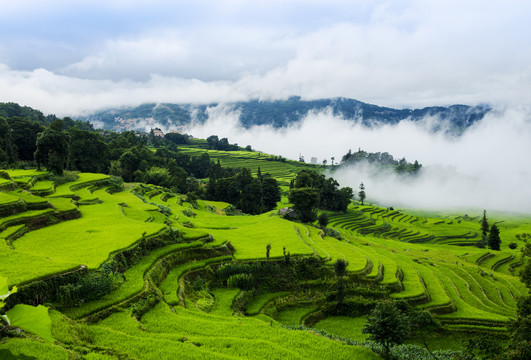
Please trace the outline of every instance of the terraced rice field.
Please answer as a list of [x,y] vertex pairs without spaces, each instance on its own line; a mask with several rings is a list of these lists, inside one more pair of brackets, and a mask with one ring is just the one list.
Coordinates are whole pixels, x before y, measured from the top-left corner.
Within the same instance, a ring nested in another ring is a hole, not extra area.
[[285,162],[273,160],[273,156],[264,153],[243,151],[229,151],[207,150],[184,146],[180,152],[192,156],[199,156],[207,151],[211,160],[215,161],[219,160],[222,166],[228,167],[241,168],[245,167],[251,170],[253,176],[255,176],[259,166],[262,174],[269,173],[278,180],[281,185],[289,185],[290,180],[295,178],[302,169],[309,168],[314,170],[319,169],[319,166],[287,160]]
[[397,210],[392,210],[375,206],[352,206],[346,214],[335,214],[330,217],[330,225],[363,236],[370,236],[413,243],[445,244],[452,245],[474,245],[480,238],[478,231],[478,223],[476,219],[458,217],[450,218],[431,218],[409,215]]
[[[266,258],[266,245],[271,244],[271,261],[284,260],[284,248],[293,257],[316,257],[331,266],[336,259],[347,259],[349,278],[365,280],[389,291],[391,298],[400,299],[432,312],[450,329],[475,328],[503,329],[507,320],[514,315],[517,298],[527,291],[513,274],[522,262],[519,249],[511,250],[507,245],[517,232],[531,232],[531,219],[505,219],[506,232],[502,228],[502,252],[468,246],[477,240],[478,218],[465,216],[436,216],[355,204],[344,214],[330,214],[330,225],[341,234],[342,240],[326,236],[322,230],[310,224],[295,223],[279,217],[275,211],[257,216],[228,216],[222,211],[228,204],[203,201],[191,204],[182,196],[154,186],[128,187],[118,192],[108,192],[107,176],[81,173],[77,181],[55,186],[40,173],[20,173],[33,180],[0,193],[0,272],[11,284],[34,286],[37,280],[61,279],[58,275],[87,269],[95,273],[107,266],[124,267],[112,277],[113,291],[98,299],[51,311],[55,344],[42,343],[34,339],[12,339],[0,341],[0,349],[28,356],[44,355],[56,359],[87,353],[93,359],[174,357],[177,352],[182,358],[331,358],[378,359],[372,352],[303,331],[284,329],[280,324],[299,325],[318,308],[317,304],[327,295],[308,292],[295,293],[277,291],[255,295],[235,288],[217,287],[193,282],[198,271],[213,272],[219,264],[250,262]],[[343,334],[350,328],[352,339],[361,339],[362,318],[331,317],[317,322],[316,327]],[[245,300],[245,316],[232,316],[239,302]],[[255,152],[248,160],[268,162]],[[194,287],[203,297],[191,297],[188,290]],[[276,303],[283,304],[277,314],[269,312]],[[287,180],[291,174],[281,173]]]

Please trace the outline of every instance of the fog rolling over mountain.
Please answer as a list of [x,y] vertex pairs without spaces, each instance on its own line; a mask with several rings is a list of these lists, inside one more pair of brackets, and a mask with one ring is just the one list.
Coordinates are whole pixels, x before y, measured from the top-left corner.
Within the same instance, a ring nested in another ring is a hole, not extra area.
[[[241,146],[251,145],[255,149],[297,160],[301,154],[308,162],[315,157],[318,163],[337,164],[348,151],[388,152],[397,159],[405,158],[410,162],[419,161],[423,166],[417,177],[403,177],[362,163],[335,171],[333,175],[344,186],[350,186],[355,189],[364,181],[369,200],[385,206],[398,206],[429,209],[451,208],[499,210],[521,212],[531,212],[531,189],[527,184],[531,176],[527,154],[531,154],[531,135],[530,112],[528,108],[492,109],[486,106],[471,106],[430,107],[418,110],[399,110],[375,106],[350,99],[330,99],[303,101],[299,97],[283,101],[249,102],[206,106],[155,104],[145,105],[133,109],[111,110],[97,116],[107,127],[112,126],[114,119],[119,118],[126,124],[146,130],[157,126],[166,131],[173,127],[202,139],[215,134]],[[130,123],[122,119],[131,119]]]
[[329,166],[334,156],[334,163],[338,163],[343,155],[350,149],[356,152],[359,148],[371,152],[388,152],[398,159],[404,157],[410,162],[419,161],[423,166],[417,177],[401,177],[392,172],[382,172],[366,163],[335,171],[333,175],[343,185],[357,189],[361,181],[365,183],[368,199],[384,206],[398,206],[429,209],[484,209],[523,212],[531,212],[531,189],[528,185],[531,174],[528,156],[531,152],[531,113],[528,108],[497,110],[490,110],[480,121],[476,121],[458,137],[447,131],[433,131],[434,128],[445,129],[452,125],[436,116],[427,116],[418,120],[404,120],[394,124],[384,124],[369,127],[360,122],[348,121],[328,108],[319,112],[311,111],[298,122],[279,128],[269,125],[252,126],[247,128],[241,125],[239,112],[228,106],[209,109],[207,122],[189,125],[183,130],[198,137],[207,137],[213,133],[244,146],[250,144],[255,149],[296,159],[302,154],[308,162],[313,156],[320,162],[326,159]]
[[303,100],[299,97],[291,97],[286,100],[275,100],[263,101],[255,100],[225,104],[198,105],[188,104],[144,104],[133,108],[111,109],[93,114],[85,118],[90,121],[109,129],[126,130],[148,130],[153,127],[158,127],[164,130],[185,126],[193,122],[205,123],[216,107],[229,108],[239,113],[239,120],[242,126],[246,128],[258,125],[270,125],[276,128],[285,127],[301,121],[308,113],[328,110],[335,116],[340,116],[346,120],[360,122],[366,126],[375,126],[385,124],[395,124],[405,120],[419,121],[427,117],[436,117],[447,122],[445,130],[458,134],[485,116],[491,109],[487,106],[475,106],[455,105],[447,107],[428,107],[421,109],[394,109],[365,103],[354,99],[342,98],[311,100]]

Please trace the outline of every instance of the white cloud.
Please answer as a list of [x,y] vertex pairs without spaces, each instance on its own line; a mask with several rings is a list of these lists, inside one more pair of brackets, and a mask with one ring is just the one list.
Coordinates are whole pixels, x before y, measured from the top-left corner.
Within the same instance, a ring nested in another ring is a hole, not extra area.
[[[531,51],[528,38],[531,3],[524,1],[433,1],[301,1],[223,1],[175,2],[161,0],[134,2],[117,1],[105,2],[82,1],[79,9],[66,0],[51,0],[50,2],[24,1],[7,5],[0,16],[3,21],[0,30],[13,29],[0,50],[0,60],[5,63],[0,81],[10,88],[0,90],[1,101],[17,101],[53,113],[74,115],[79,112],[152,101],[187,102],[222,102],[253,98],[285,98],[291,95],[313,98],[342,96],[386,106],[415,107],[461,103],[528,104],[531,97]],[[45,31],[18,20],[27,19],[36,24],[48,23]]]
[[388,152],[398,159],[404,157],[411,162],[417,160],[424,165],[418,177],[400,177],[392,172],[381,172],[366,164],[340,170],[332,175],[344,186],[350,186],[356,189],[363,180],[369,199],[385,206],[403,206],[430,209],[448,208],[453,209],[484,209],[527,212],[531,212],[531,189],[528,185],[531,174],[526,157],[531,151],[531,111],[527,109],[507,109],[491,113],[460,137],[452,137],[439,133],[434,135],[426,124],[437,119],[426,119],[426,123],[402,122],[394,126],[387,125],[376,128],[367,128],[355,122],[345,120],[328,112],[311,113],[300,123],[284,129],[277,129],[267,126],[256,126],[249,129],[242,129],[238,122],[239,114],[226,105],[209,109],[209,122],[191,127],[186,131],[196,136],[205,137],[215,134],[243,146],[251,144],[255,149],[296,159],[301,154],[308,160],[312,157],[317,157],[319,162],[326,158],[330,164],[332,155],[337,163],[348,150],[356,151],[360,148],[370,152]]

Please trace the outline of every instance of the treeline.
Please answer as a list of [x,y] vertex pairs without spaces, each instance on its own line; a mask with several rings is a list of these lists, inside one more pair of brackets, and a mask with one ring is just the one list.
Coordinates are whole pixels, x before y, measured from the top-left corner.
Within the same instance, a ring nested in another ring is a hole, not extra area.
[[207,191],[207,198],[214,200],[227,202],[236,206],[244,212],[251,214],[257,214],[271,210],[276,207],[277,202],[281,200],[281,195],[279,186],[276,180],[269,174],[262,175],[259,167],[256,178],[252,176],[250,170],[246,168],[242,168],[240,172],[236,174],[230,174],[232,169],[222,168],[219,162],[211,169]]
[[[235,151],[240,150],[239,146],[236,144],[230,144],[227,138],[223,138],[219,139],[220,138],[216,135],[210,135],[206,140],[208,145],[208,149],[213,150],[231,151]],[[248,147],[248,150],[250,150],[250,147]]]
[[382,166],[393,166],[398,173],[416,173],[420,170],[422,166],[416,159],[414,163],[410,163],[404,158],[397,160],[387,152],[383,152],[371,153],[360,149],[354,153],[350,150],[342,157],[340,165],[352,165],[364,161],[372,164],[376,164]]
[[294,208],[300,220],[304,222],[312,222],[316,220],[316,208],[334,211],[346,211],[349,204],[353,196],[353,189],[349,187],[339,188],[339,184],[334,178],[326,178],[324,175],[312,170],[301,170],[295,180],[291,180],[290,187],[289,198],[290,202],[294,204]]
[[[62,125],[62,129],[71,129],[76,128],[82,130],[93,131],[92,125],[79,121],[75,121],[68,117],[61,120],[52,115],[45,117],[41,113],[29,108],[14,107],[14,110],[6,111],[6,104],[0,104],[0,163],[5,166],[9,164],[14,164],[18,162],[32,162],[35,160],[36,142],[38,134],[42,133],[48,125],[47,121],[53,119],[50,124],[56,121],[61,121]],[[14,114],[22,115],[30,113],[30,117],[13,116],[4,118],[1,114]]]
[[[197,157],[184,154],[179,151],[178,145],[189,143],[189,136],[185,134],[169,133],[163,137],[155,135],[154,130],[147,134],[140,134],[130,131],[121,133],[97,131],[81,122],[71,122],[70,118],[60,119],[56,118],[47,126],[42,125],[33,118],[43,119],[40,112],[33,111],[31,118],[13,117],[6,119],[0,117],[0,164],[4,167],[12,166],[45,168],[52,173],[60,175],[66,170],[86,172],[103,173],[121,177],[125,182],[142,182],[166,187],[176,192],[191,195],[191,198],[204,198],[229,202],[244,212],[252,214],[256,214],[273,209],[280,198],[280,191],[277,181],[267,174],[253,178],[248,169],[223,168],[219,162],[213,163],[206,152]],[[210,178],[208,186],[199,179]]]

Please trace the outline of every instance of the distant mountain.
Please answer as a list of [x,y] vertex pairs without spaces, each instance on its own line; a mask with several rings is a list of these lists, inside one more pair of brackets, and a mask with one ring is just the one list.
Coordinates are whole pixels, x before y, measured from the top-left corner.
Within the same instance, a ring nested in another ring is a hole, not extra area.
[[[347,120],[358,121],[367,126],[375,126],[383,124],[394,124],[407,119],[418,121],[428,116],[433,116],[447,122],[452,133],[460,133],[477,121],[481,120],[491,109],[487,106],[478,106],[454,105],[447,107],[428,107],[420,109],[394,109],[365,103],[354,99],[344,98],[337,98],[313,100],[303,100],[299,97],[291,97],[286,100],[264,101],[254,100],[229,104],[235,110],[240,111],[240,122],[245,127],[250,127],[256,125],[271,125],[277,128],[283,127],[299,121],[311,111],[322,111],[328,109],[335,115],[341,115]],[[93,114],[83,119],[98,124],[102,124],[104,128],[119,130],[149,129],[150,127],[177,128],[188,124],[192,121],[203,122],[208,120],[208,108],[214,107],[219,104],[202,105],[153,103],[130,108],[111,109]],[[435,126],[434,131],[439,130]]]

